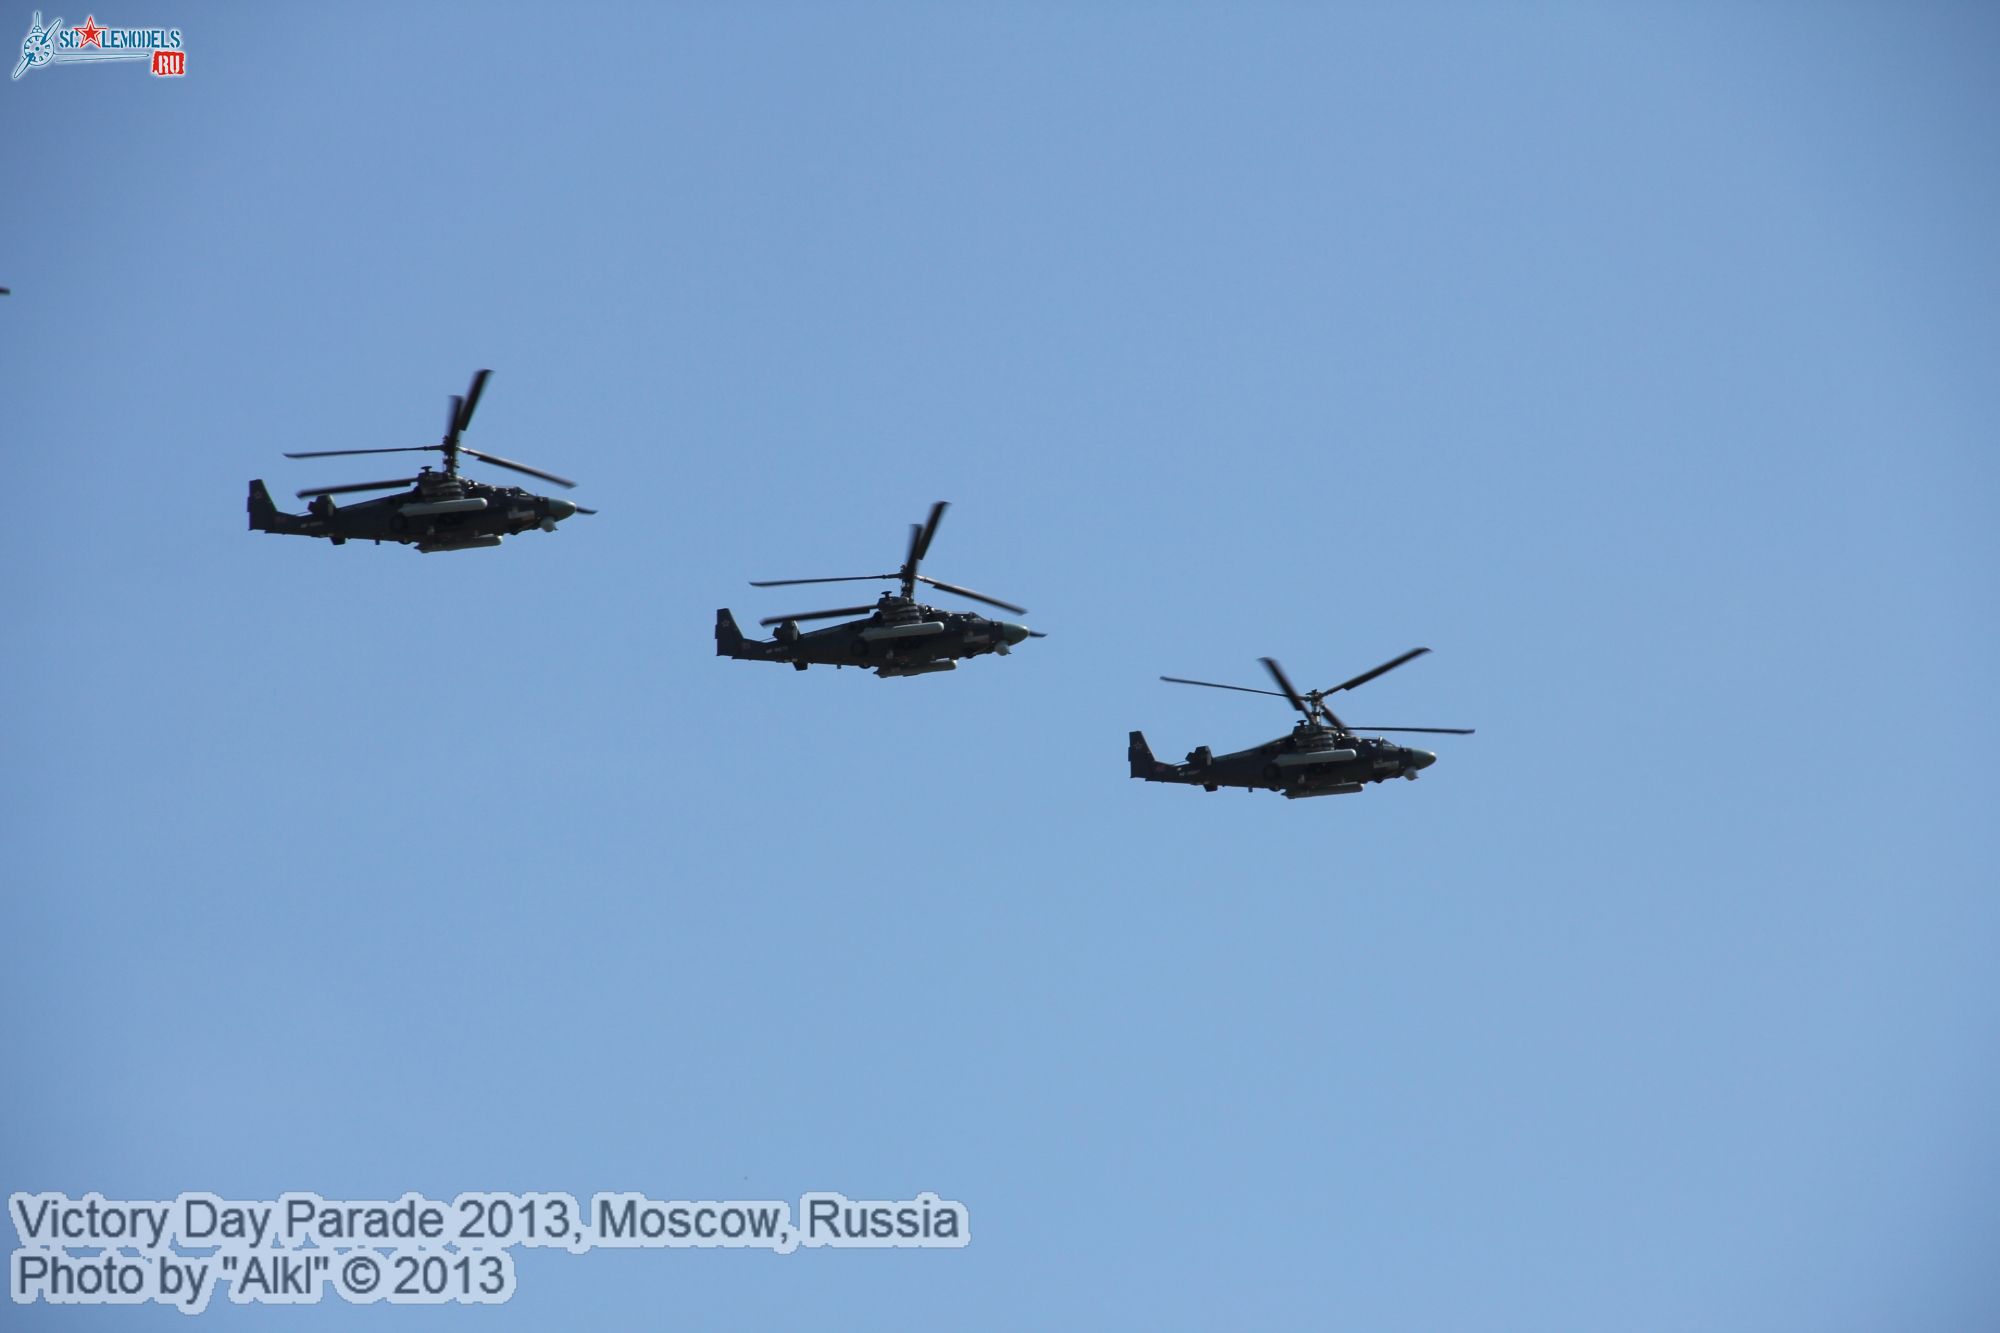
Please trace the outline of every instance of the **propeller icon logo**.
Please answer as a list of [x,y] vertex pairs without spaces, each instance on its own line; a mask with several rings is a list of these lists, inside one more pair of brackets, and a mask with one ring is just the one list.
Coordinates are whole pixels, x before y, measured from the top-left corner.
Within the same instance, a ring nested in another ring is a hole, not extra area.
[[12,73],[12,80],[18,80],[30,68],[38,68],[51,62],[55,57],[55,36],[63,25],[60,16],[44,27],[40,11],[34,11],[30,28],[22,44],[21,62]]

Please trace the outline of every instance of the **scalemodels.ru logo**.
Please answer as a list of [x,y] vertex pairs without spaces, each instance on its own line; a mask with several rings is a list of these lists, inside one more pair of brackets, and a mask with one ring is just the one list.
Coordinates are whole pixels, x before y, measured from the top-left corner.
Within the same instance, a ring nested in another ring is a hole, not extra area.
[[37,10],[22,44],[21,59],[11,77],[18,81],[27,71],[51,64],[150,61],[153,75],[165,77],[185,75],[185,56],[182,31],[177,28],[135,28],[99,26],[91,15],[82,26],[65,26],[60,17],[45,25]]

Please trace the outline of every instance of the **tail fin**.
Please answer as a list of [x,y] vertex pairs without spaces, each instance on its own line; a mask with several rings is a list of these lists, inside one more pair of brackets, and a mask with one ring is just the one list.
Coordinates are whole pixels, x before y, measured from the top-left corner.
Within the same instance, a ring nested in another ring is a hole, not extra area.
[[1128,757],[1131,777],[1149,779],[1155,776],[1158,765],[1142,732],[1136,730],[1129,733]]
[[745,639],[728,608],[718,609],[715,630],[717,656],[734,656],[743,644]]
[[248,529],[270,531],[276,529],[282,516],[261,479],[250,481],[247,504],[249,519]]

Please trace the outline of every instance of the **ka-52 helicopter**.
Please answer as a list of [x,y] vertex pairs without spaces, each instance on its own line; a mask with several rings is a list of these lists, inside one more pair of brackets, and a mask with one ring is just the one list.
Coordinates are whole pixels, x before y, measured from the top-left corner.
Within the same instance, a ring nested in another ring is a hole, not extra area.
[[[920,563],[927,553],[948,502],[935,502],[925,524],[913,525],[908,553],[901,570],[889,574],[751,582],[758,587],[884,579],[899,580],[901,592],[884,592],[875,604],[764,618],[761,625],[778,627],[772,641],[747,640],[728,609],[718,609],[715,633],[718,656],[791,663],[800,672],[815,664],[873,669],[883,678],[956,670],[956,660],[993,652],[1003,655],[1027,638],[1047,636],[1018,624],[992,620],[975,613],[937,609],[915,601],[915,585],[919,583],[1019,614],[1026,614],[1024,608],[918,573]],[[860,615],[868,618],[817,630],[802,631],[798,622]]]
[[1195,749],[1181,765],[1156,761],[1141,731],[1130,732],[1128,754],[1133,779],[1198,785],[1212,793],[1222,786],[1276,790],[1293,799],[1360,792],[1366,784],[1397,777],[1413,780],[1437,758],[1427,751],[1403,747],[1377,737],[1356,735],[1356,731],[1470,735],[1473,729],[1422,727],[1348,727],[1324,703],[1327,696],[1357,687],[1430,651],[1419,647],[1341,684],[1299,695],[1274,659],[1260,658],[1280,690],[1274,691],[1162,676],[1165,681],[1284,697],[1303,715],[1290,734],[1243,751],[1217,756],[1206,745]]
[[[416,477],[300,490],[297,496],[312,501],[304,515],[279,512],[261,479],[250,482],[248,504],[250,530],[328,538],[338,546],[351,538],[412,544],[422,553],[500,546],[504,537],[537,528],[553,533],[557,523],[573,515],[596,513],[567,500],[536,495],[519,488],[489,485],[458,475],[460,454],[568,487],[576,484],[565,478],[461,445],[460,436],[469,425],[491,371],[480,368],[473,377],[466,395],[451,397],[445,435],[438,445],[287,453],[288,459],[385,453],[439,451],[445,456],[442,472],[425,465]],[[372,499],[344,508],[336,506],[333,495],[405,487],[414,488],[402,495]]]

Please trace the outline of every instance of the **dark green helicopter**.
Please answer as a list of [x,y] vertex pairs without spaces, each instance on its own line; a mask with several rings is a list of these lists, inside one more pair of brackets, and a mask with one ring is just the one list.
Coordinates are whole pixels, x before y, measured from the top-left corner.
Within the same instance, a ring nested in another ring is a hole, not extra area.
[[[438,445],[287,453],[288,459],[401,452],[442,451],[445,460],[442,472],[426,466],[415,477],[300,490],[297,496],[312,501],[304,515],[279,511],[261,479],[249,483],[248,509],[250,530],[326,538],[337,545],[353,539],[412,544],[422,553],[500,546],[504,537],[538,528],[550,532],[571,515],[596,513],[567,500],[536,495],[519,488],[489,485],[458,475],[461,454],[570,488],[576,482],[461,445],[460,436],[469,425],[491,371],[480,368],[473,377],[466,396],[452,396],[445,435]],[[338,507],[334,495],[412,486],[408,493]]]
[[[1047,636],[1015,623],[995,621],[974,613],[936,609],[915,601],[915,585],[919,583],[1022,615],[1026,609],[919,573],[919,564],[928,552],[947,502],[934,503],[926,523],[912,526],[908,555],[899,572],[877,575],[752,582],[752,586],[763,587],[846,581],[899,580],[900,592],[884,592],[875,604],[768,617],[761,624],[778,628],[770,641],[747,640],[727,608],[718,610],[715,632],[718,656],[789,663],[802,672],[813,664],[874,669],[879,677],[900,677],[955,670],[957,660],[989,653],[1004,655],[1027,638]],[[861,620],[817,630],[801,631],[800,621],[865,615]]]
[[1348,727],[1325,704],[1326,696],[1357,687],[1430,651],[1419,647],[1343,683],[1300,696],[1273,658],[1260,659],[1280,688],[1276,691],[1168,677],[1164,681],[1285,697],[1303,716],[1290,734],[1244,751],[1215,756],[1207,745],[1195,749],[1180,765],[1156,761],[1141,731],[1130,732],[1128,752],[1132,778],[1200,786],[1211,793],[1223,786],[1276,790],[1293,799],[1360,792],[1367,784],[1397,777],[1413,780],[1437,759],[1432,752],[1403,747],[1377,737],[1356,735],[1356,731],[1470,735],[1473,729],[1421,727]]

